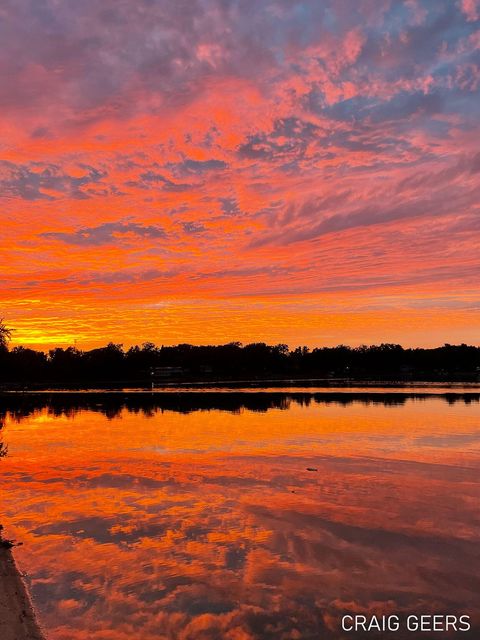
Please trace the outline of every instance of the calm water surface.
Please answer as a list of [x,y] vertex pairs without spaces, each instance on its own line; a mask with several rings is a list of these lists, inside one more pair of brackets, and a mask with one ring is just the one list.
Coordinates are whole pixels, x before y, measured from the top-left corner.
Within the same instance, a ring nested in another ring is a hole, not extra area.
[[[367,637],[341,631],[340,620],[345,613],[387,614],[443,613],[471,615],[475,634],[458,633],[452,637],[479,637],[480,550],[480,407],[478,395],[411,397],[403,395],[279,393],[171,394],[167,396],[103,397],[24,400],[0,411],[8,454],[0,463],[2,490],[0,515],[9,536],[25,543],[14,552],[21,569],[26,571],[40,619],[50,640],[281,640]],[[408,638],[451,637],[446,634],[410,633]],[[398,640],[403,633],[367,635]]]

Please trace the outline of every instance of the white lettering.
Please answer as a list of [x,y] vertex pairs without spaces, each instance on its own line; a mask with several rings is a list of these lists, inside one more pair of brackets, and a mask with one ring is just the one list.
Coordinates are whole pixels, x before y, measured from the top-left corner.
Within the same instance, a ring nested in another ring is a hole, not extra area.
[[353,617],[350,615],[346,615],[342,617],[342,630],[347,631],[352,631],[353,629],[353,625],[352,623],[350,627],[345,626],[346,620],[348,619],[353,622]]
[[355,616],[355,629],[357,632],[360,628],[364,631],[367,631],[366,624],[367,619],[365,616],[357,615],[359,616]]
[[468,615],[461,615],[459,619],[460,625],[463,627],[458,629],[461,631],[468,631],[472,628],[469,621],[470,619]]
[[415,631],[419,630],[419,625],[417,616],[413,615],[411,615],[407,617],[407,629],[410,631]]
[[370,620],[367,631],[376,630],[381,631],[382,629],[378,620],[376,617],[377,616],[372,616],[372,618]]
[[445,625],[445,630],[448,631],[450,630],[457,631],[457,617],[454,615],[448,615],[446,616]]

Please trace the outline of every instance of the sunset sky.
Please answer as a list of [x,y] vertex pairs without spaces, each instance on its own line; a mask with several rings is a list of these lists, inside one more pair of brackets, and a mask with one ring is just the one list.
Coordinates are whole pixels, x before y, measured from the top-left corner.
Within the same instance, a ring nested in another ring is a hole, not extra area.
[[422,346],[459,342],[480,343],[480,0],[264,0],[3,0],[0,7],[0,219],[0,316],[15,330],[13,343],[45,349],[73,344],[85,349],[113,341],[129,345],[150,340],[160,344],[264,341],[316,345],[392,342]]

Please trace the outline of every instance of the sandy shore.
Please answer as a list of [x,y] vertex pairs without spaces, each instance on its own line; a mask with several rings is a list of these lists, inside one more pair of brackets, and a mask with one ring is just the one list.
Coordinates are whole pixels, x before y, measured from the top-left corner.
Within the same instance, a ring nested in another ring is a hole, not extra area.
[[35,616],[25,585],[17,569],[10,549],[0,546],[0,640],[46,640],[38,625]]

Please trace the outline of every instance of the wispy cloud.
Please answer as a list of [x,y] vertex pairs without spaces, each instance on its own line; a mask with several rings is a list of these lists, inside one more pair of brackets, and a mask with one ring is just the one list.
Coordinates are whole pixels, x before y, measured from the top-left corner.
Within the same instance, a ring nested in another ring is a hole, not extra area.
[[107,244],[123,243],[133,239],[154,239],[165,238],[166,234],[164,230],[157,226],[147,226],[131,222],[113,222],[111,223],[105,223],[95,227],[84,228],[80,228],[72,232],[45,232],[41,234],[44,238],[57,240],[68,244],[84,246],[95,246]]

